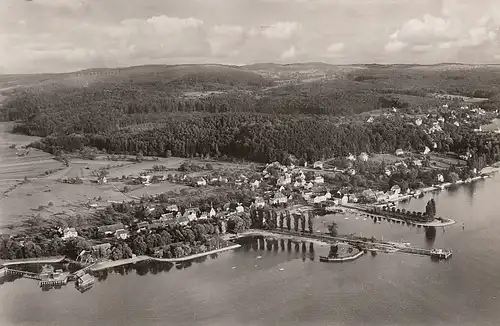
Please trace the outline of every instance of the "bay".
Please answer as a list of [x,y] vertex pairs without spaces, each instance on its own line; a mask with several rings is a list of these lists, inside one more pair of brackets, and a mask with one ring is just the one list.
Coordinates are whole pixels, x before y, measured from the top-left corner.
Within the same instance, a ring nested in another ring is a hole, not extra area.
[[185,265],[147,264],[119,268],[102,275],[94,287],[81,294],[71,284],[56,290],[41,291],[36,282],[28,279],[20,279],[0,285],[0,325],[268,325],[497,325],[500,318],[500,282],[496,281],[500,273],[500,199],[500,174],[493,178],[435,193],[398,205],[411,210],[424,210],[427,199],[436,198],[438,216],[453,218],[458,223],[450,227],[426,233],[424,229],[386,222],[375,223],[370,219],[352,215],[327,215],[316,220],[316,228],[324,230],[332,219],[338,223],[340,233],[355,233],[389,240],[409,242],[417,246],[453,249],[453,256],[450,261],[434,262],[428,257],[399,254],[366,255],[353,262],[341,264],[319,263],[317,256],[328,252],[328,247],[259,238],[246,239],[242,248]]

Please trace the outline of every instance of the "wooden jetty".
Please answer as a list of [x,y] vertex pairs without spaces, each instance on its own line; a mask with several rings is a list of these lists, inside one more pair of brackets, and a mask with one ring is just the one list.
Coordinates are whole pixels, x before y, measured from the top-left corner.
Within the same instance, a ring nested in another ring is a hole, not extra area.
[[31,272],[19,270],[11,269],[7,268],[6,270],[6,274],[9,275],[21,276],[27,278],[38,280],[40,280],[40,278],[38,274]]

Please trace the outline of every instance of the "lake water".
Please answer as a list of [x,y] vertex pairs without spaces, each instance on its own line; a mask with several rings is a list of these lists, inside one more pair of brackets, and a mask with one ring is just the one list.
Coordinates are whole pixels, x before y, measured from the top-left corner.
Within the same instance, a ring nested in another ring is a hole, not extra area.
[[0,325],[258,325],[427,325],[498,325],[500,317],[500,225],[497,221],[500,216],[500,174],[496,177],[399,204],[411,210],[423,210],[428,199],[434,195],[438,215],[455,219],[457,224],[443,230],[438,228],[434,236],[426,236],[424,229],[385,222],[374,224],[372,220],[354,216],[342,215],[321,217],[315,224],[320,228],[326,227],[327,222],[334,219],[338,222],[340,233],[354,233],[398,241],[403,240],[419,246],[453,249],[453,257],[450,261],[433,262],[430,258],[399,254],[366,255],[353,262],[342,264],[319,263],[317,256],[328,252],[328,247],[277,241],[250,240],[240,249],[178,267],[167,264],[139,265],[135,267],[123,267],[100,275],[96,285],[87,292],[81,293],[71,284],[56,290],[41,291],[36,281],[20,279],[1,285]]

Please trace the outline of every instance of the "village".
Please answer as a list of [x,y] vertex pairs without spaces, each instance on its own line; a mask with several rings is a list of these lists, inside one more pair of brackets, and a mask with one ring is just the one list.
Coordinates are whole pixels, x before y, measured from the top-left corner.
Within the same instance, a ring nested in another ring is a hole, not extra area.
[[[232,248],[236,245],[229,241],[232,235],[251,229],[284,230],[314,234],[316,230],[314,224],[315,215],[354,212],[377,216],[426,227],[451,225],[455,222],[448,217],[431,217],[421,212],[401,212],[395,208],[398,201],[421,197],[425,192],[437,191],[460,184],[488,177],[490,173],[473,166],[471,153],[437,153],[438,146],[442,146],[439,136],[445,121],[459,128],[461,124],[477,124],[476,132],[497,132],[481,130],[480,123],[491,120],[482,109],[463,106],[454,111],[444,105],[439,114],[431,113],[421,116],[400,116],[415,126],[423,128],[433,141],[419,152],[410,152],[401,148],[392,153],[383,154],[360,152],[313,162],[301,161],[291,155],[282,162],[275,162],[264,165],[248,164],[225,165],[207,158],[180,160],[176,158],[136,158],[134,162],[99,167],[84,161],[67,164],[81,164],[81,176],[64,176],[56,181],[77,188],[87,184],[97,189],[111,186],[123,196],[123,200],[112,200],[95,197],[85,204],[91,215],[100,217],[85,224],[44,227],[37,233],[11,235],[3,234],[3,240],[17,243],[19,252],[26,251],[26,246],[41,248],[32,252],[31,257],[41,256],[58,239],[67,246],[71,243],[73,261],[82,265],[86,272],[150,257],[166,261],[177,261]],[[46,275],[54,275],[50,281],[44,276],[45,284],[58,283],[62,271],[46,271]],[[138,173],[119,176],[120,168],[135,165]],[[85,284],[93,284],[89,274],[83,273],[77,277]],[[387,119],[398,112],[393,108],[385,117],[370,117],[366,123],[382,118]],[[160,191],[162,186],[179,191]],[[108,155],[107,161],[117,161]]]

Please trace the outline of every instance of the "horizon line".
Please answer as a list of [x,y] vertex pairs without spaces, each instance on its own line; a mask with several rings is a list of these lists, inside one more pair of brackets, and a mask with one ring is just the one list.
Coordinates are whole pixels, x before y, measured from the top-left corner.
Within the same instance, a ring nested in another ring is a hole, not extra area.
[[165,67],[172,66],[214,66],[237,67],[241,68],[256,65],[267,65],[286,66],[297,65],[316,64],[320,64],[334,67],[365,66],[417,66],[426,67],[451,65],[474,66],[500,66],[500,63],[478,63],[456,62],[442,62],[430,64],[412,63],[378,63],[376,62],[368,63],[333,64],[320,61],[299,61],[297,62],[284,63],[274,62],[257,62],[245,64],[217,63],[188,63],[166,64],[144,64],[109,67],[95,67],[78,69],[67,71],[41,72],[23,73],[0,73],[0,76],[38,75],[65,74],[84,72],[90,70],[112,70],[151,66],[161,66]]

